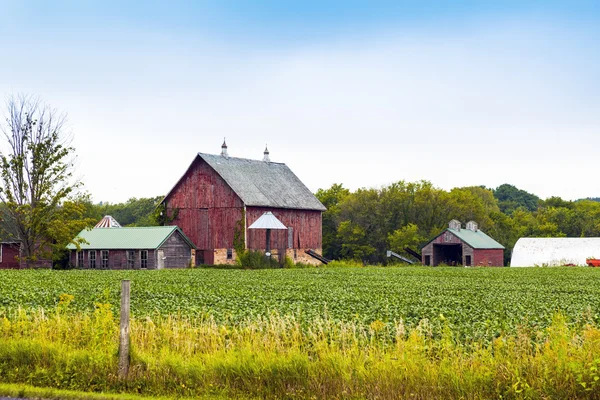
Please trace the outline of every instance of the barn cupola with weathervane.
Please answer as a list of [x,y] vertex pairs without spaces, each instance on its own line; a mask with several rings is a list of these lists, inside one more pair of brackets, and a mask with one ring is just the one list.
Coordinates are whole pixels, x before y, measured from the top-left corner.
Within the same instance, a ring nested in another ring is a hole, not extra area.
[[226,142],[225,138],[224,137],[224,141],[221,147],[221,156],[227,158],[228,158],[228,154]]
[[263,161],[268,163],[269,161],[270,163],[269,151],[266,144],[264,152]]

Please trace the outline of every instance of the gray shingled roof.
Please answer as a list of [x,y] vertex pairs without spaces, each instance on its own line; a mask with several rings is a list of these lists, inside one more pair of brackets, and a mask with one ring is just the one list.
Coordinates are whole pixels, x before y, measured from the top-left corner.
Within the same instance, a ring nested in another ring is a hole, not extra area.
[[217,172],[241,199],[246,206],[256,206],[277,208],[314,210],[325,211],[326,208],[286,165],[282,163],[269,162],[216,155],[198,153],[198,157],[202,159]]

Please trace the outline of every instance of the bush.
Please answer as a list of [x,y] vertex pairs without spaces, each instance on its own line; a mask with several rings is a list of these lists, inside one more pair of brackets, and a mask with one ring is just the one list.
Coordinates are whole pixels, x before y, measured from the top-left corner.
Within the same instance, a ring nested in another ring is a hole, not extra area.
[[267,257],[263,252],[255,250],[247,250],[237,255],[237,264],[243,268],[256,269],[279,268],[280,265],[277,259],[273,257]]

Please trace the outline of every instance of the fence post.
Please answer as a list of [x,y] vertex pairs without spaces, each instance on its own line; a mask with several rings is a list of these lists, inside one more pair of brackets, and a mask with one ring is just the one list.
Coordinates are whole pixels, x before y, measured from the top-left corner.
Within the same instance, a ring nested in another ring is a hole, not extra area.
[[130,305],[130,280],[121,280],[121,295],[120,318],[120,331],[119,354],[119,377],[122,379],[126,379],[128,374],[129,366],[129,350],[130,342],[129,333]]

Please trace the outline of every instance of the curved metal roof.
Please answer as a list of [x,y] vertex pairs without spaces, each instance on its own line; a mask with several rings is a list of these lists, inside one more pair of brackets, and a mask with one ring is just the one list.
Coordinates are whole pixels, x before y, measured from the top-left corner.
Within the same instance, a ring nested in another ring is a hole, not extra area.
[[596,258],[600,258],[600,238],[596,237],[592,238],[520,238],[516,243],[513,249],[510,266],[512,267],[553,266],[558,266],[570,264],[579,265],[586,265],[586,258],[591,257]]

